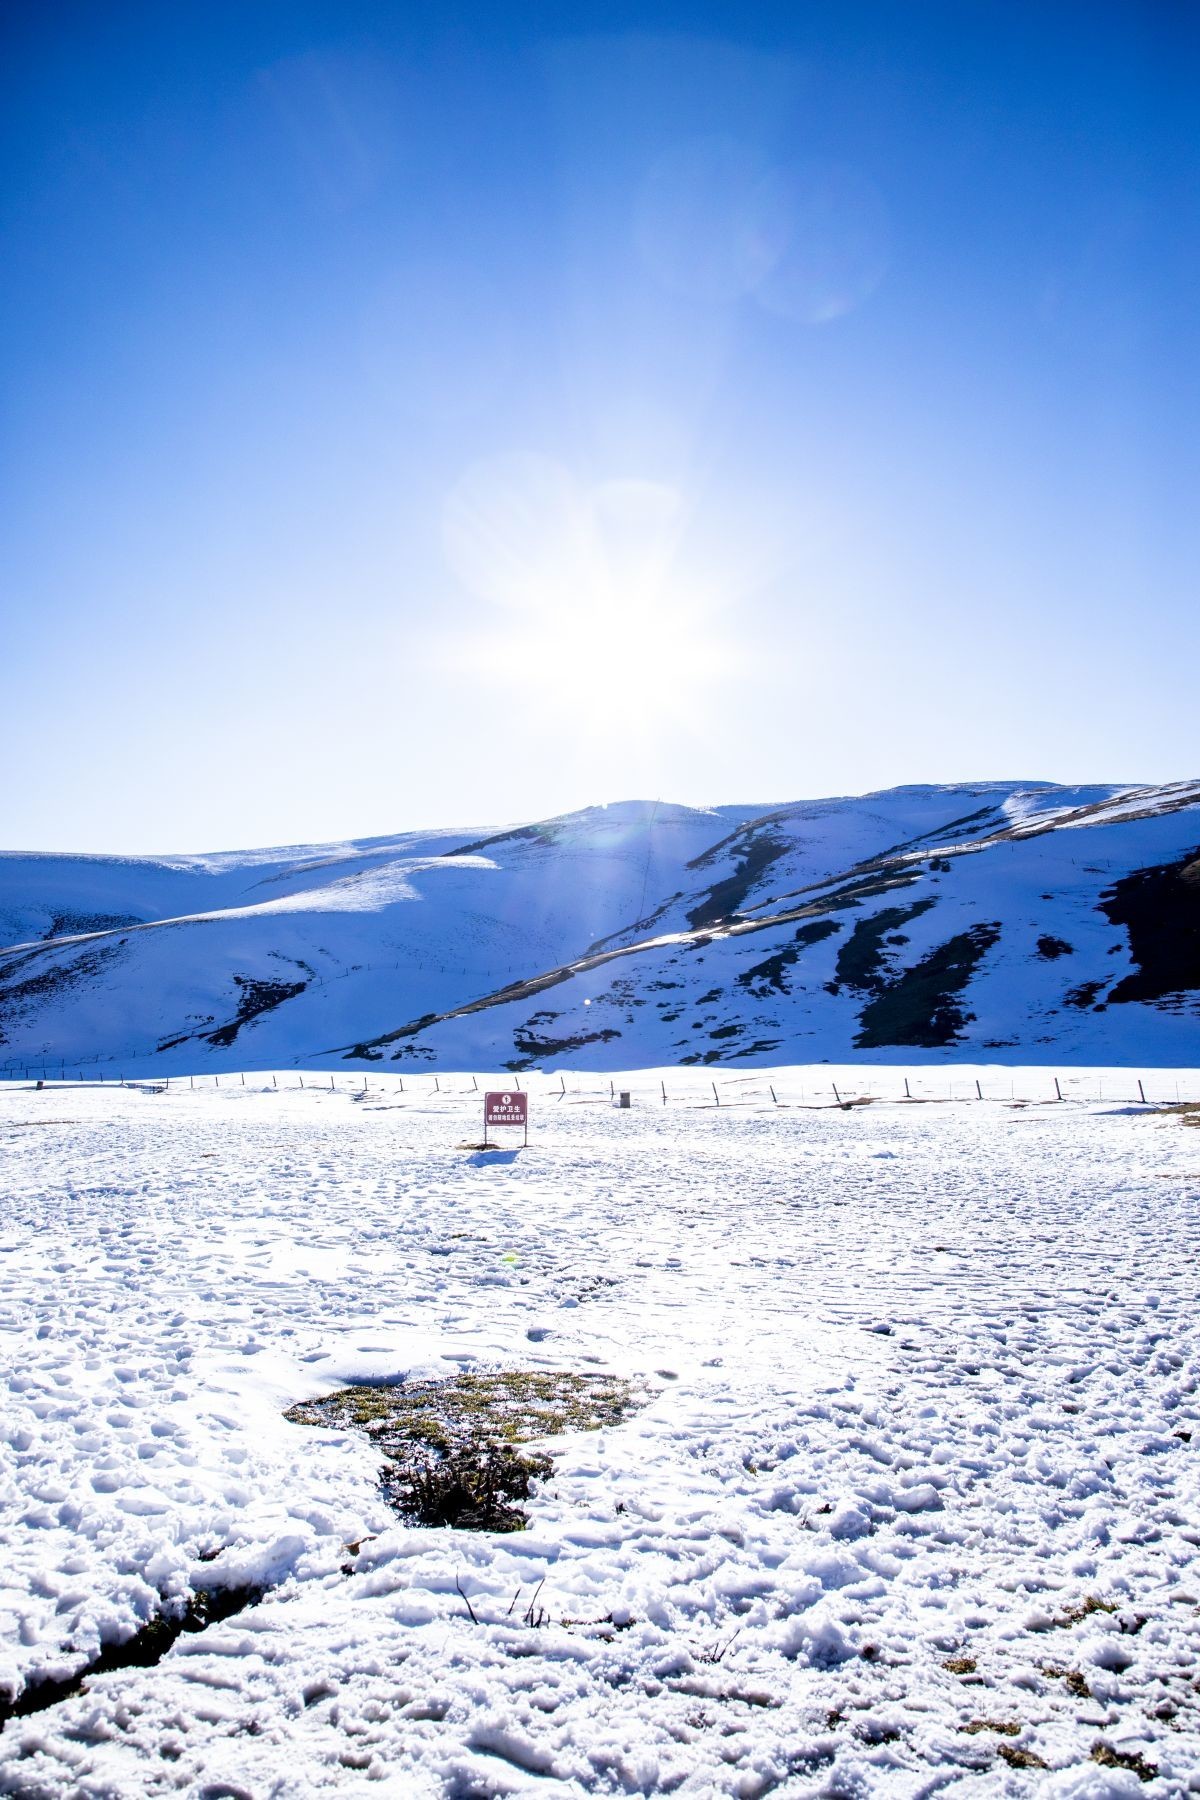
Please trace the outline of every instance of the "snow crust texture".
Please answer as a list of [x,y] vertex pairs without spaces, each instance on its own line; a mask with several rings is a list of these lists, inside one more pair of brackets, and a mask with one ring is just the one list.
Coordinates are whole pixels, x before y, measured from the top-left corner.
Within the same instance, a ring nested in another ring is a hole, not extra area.
[[[23,1796],[597,1795],[1171,1796],[1200,1791],[1200,1511],[1196,1270],[1200,1135],[1184,1114],[1117,1102],[815,1104],[813,1071],[772,1070],[718,1108],[700,1072],[667,1074],[669,1106],[644,1078],[624,1112],[598,1081],[533,1079],[530,1149],[472,1152],[478,1099],[462,1076],[438,1093],[380,1077],[365,1094],[274,1088],[6,1090],[0,1098],[3,1165],[3,1687],[68,1675],[205,1585],[268,1587],[263,1600],[177,1642],[155,1665],[90,1676],[79,1693],[9,1722],[0,1736],[0,1791]],[[411,1379],[474,1367],[614,1370],[648,1383],[651,1403],[619,1427],[550,1441],[556,1475],[530,1502],[530,1528],[512,1537],[408,1528],[380,1500],[378,1459],[364,1438],[285,1423],[283,1408],[357,1380]]]

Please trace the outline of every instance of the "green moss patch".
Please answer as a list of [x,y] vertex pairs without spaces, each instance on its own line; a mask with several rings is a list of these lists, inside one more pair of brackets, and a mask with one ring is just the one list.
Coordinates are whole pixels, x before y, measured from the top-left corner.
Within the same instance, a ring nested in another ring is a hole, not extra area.
[[463,1374],[448,1380],[384,1386],[357,1385],[293,1407],[284,1415],[293,1423],[363,1431],[385,1457],[384,1492],[401,1513],[424,1524],[497,1531],[521,1530],[528,1520],[517,1502],[530,1498],[534,1481],[548,1479],[553,1467],[550,1457],[525,1453],[520,1446],[566,1432],[592,1430],[619,1423],[648,1396],[634,1383],[614,1375],[584,1375],[560,1371],[501,1371]]

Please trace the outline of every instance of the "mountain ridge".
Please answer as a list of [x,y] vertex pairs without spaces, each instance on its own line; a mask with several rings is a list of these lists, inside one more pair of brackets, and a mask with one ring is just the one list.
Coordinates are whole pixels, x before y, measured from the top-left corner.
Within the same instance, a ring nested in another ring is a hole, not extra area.
[[921,785],[755,807],[693,808],[660,801],[624,801],[488,830],[437,829],[316,845],[159,858],[0,852],[0,1067],[90,1061],[148,1072],[316,1062],[519,1069],[570,1056],[578,1066],[627,1067],[673,1062],[846,1060],[863,1051],[1015,1060],[1200,1062],[1200,878],[1200,780],[1137,786],[985,781]]

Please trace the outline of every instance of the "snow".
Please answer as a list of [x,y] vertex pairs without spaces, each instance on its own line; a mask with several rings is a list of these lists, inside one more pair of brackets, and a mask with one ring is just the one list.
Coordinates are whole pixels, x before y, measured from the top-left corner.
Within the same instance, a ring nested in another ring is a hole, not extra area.
[[[1114,1061],[1186,1066],[1194,1061],[1200,1010],[1194,961],[1178,919],[1163,954],[1181,989],[1130,1003],[1118,990],[1135,968],[1127,925],[1115,923],[1105,899],[1135,870],[1182,868],[1200,853],[1200,782],[1141,788],[982,782],[795,803],[764,811],[627,802],[488,833],[431,831],[325,846],[159,858],[0,855],[0,1076],[36,1069],[144,1076],[269,1067],[525,1067],[563,1055],[597,1070],[693,1060],[759,1063],[854,1059],[873,992],[923,977],[920,963],[981,932],[989,945],[963,974],[952,1037],[939,1025],[926,1045],[931,1056],[1089,1065]],[[871,1054],[918,1061],[922,1021],[895,1015],[866,1037]],[[902,930],[888,929],[865,978],[850,944],[856,930],[895,910],[912,915]],[[1067,947],[1049,958],[1039,948],[1047,935]]]
[[[1,1088],[4,1451],[2,1686],[70,1673],[202,1584],[269,1584],[263,1600],[176,1643],[156,1666],[92,1675],[82,1693],[10,1722],[0,1736],[0,1791],[24,1795],[590,1794],[1167,1796],[1200,1791],[1200,1502],[1195,1285],[1200,1137],[1175,1114],[1141,1106],[1129,1071],[1071,1070],[1059,1104],[1046,1069],[828,1067],[731,1073],[666,1069],[626,1076],[634,1107],[618,1111],[598,1076],[531,1076],[531,1144],[489,1160],[469,1150],[482,1112],[472,1077],[340,1076],[333,1091],[290,1074],[190,1086]],[[475,1367],[615,1370],[644,1382],[648,1403],[621,1426],[553,1441],[557,1469],[515,1537],[412,1528],[381,1502],[375,1453],[355,1434],[289,1425],[282,1409],[351,1381],[414,1378]],[[1200,1071],[1141,1072],[1150,1100],[1200,1099]],[[847,1111],[832,1102],[839,1092],[885,1096]]]

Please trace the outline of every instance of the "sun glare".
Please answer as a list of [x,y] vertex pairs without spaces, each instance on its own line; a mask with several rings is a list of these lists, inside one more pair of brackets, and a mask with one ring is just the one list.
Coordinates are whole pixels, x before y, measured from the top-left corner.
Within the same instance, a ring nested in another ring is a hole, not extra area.
[[710,591],[687,558],[687,510],[680,492],[664,484],[635,480],[609,481],[587,491],[550,458],[516,454],[475,465],[455,488],[444,507],[443,534],[448,563],[465,586],[497,607],[498,623],[469,653],[469,663],[520,681],[533,707],[569,721],[581,735],[648,736],[698,717],[705,687],[729,668],[730,657],[711,623],[721,597]]

